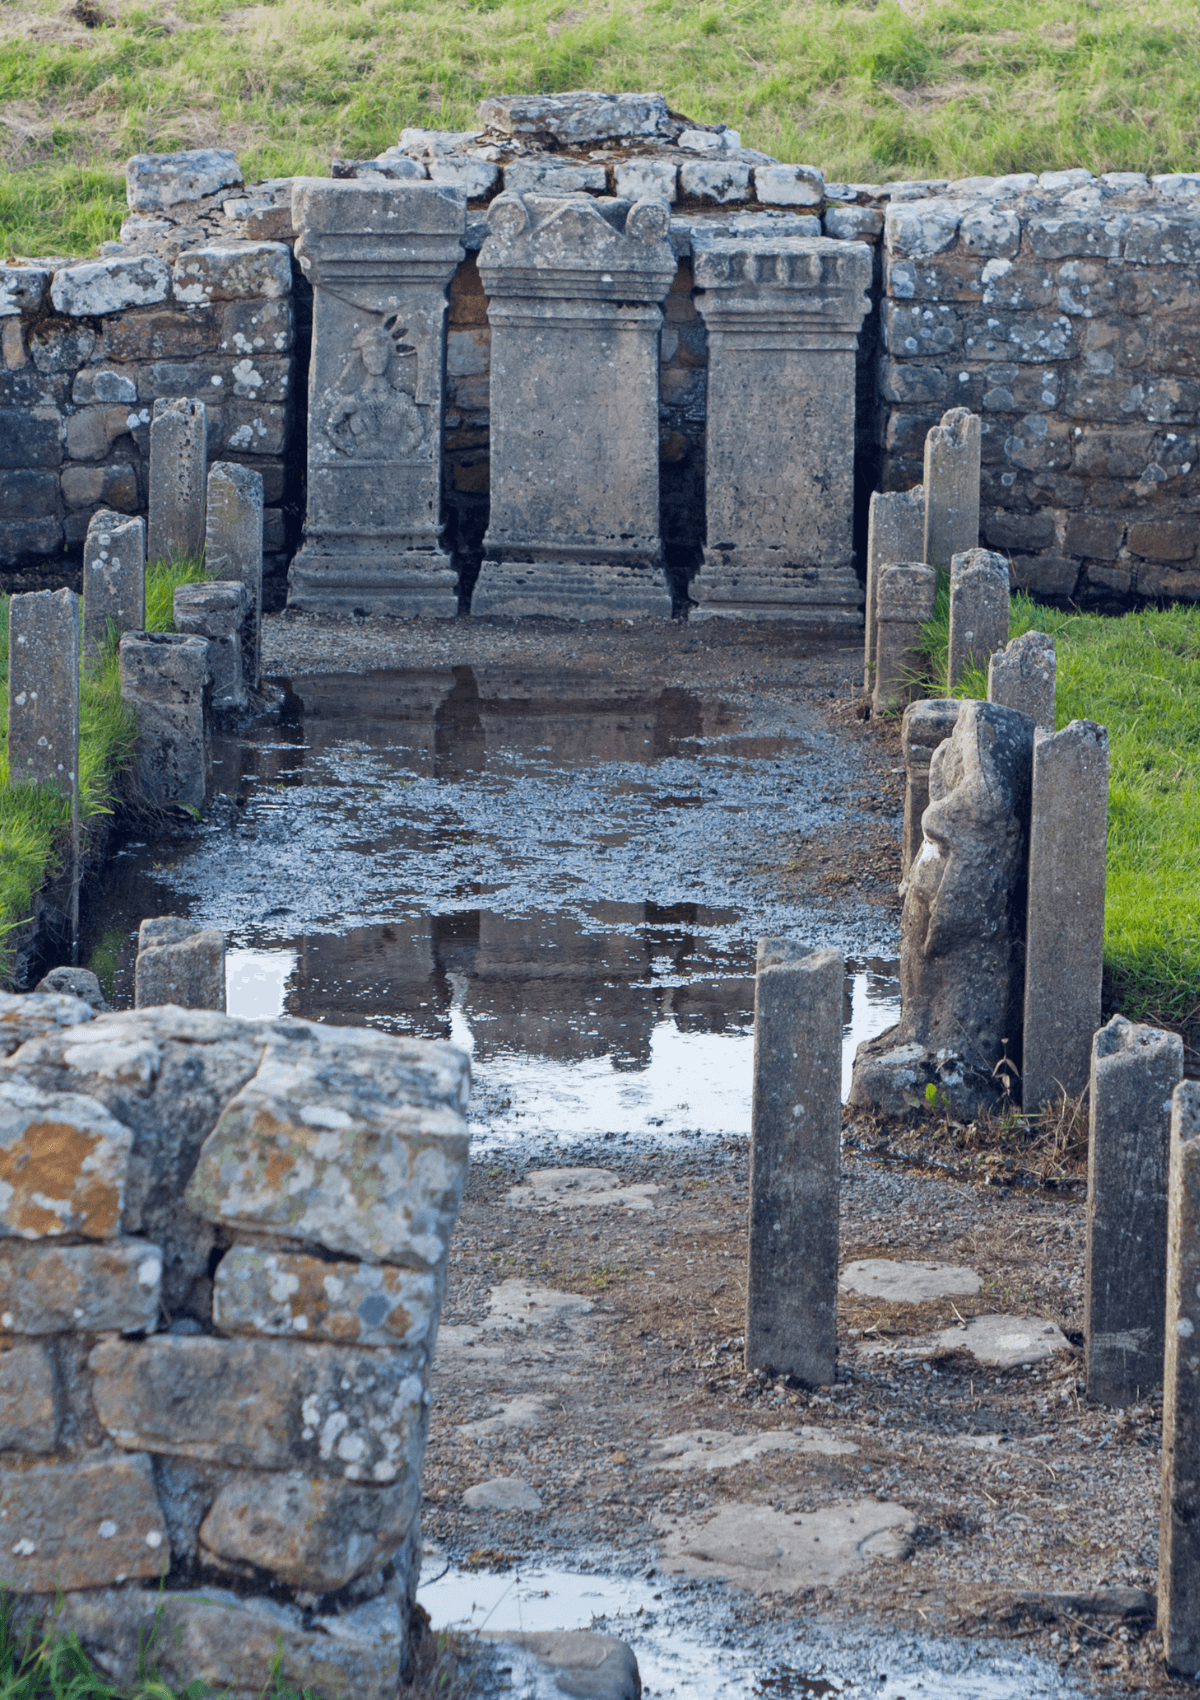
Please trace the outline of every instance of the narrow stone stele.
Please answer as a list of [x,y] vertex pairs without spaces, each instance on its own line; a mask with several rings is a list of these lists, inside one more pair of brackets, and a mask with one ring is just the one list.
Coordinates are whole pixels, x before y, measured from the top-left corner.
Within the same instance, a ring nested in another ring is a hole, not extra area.
[[143,800],[153,805],[177,804],[194,810],[204,806],[212,766],[208,729],[209,649],[206,639],[177,633],[138,632],[124,634],[119,645],[121,696],[136,712],[137,726],[134,754]]
[[1031,631],[1009,642],[1005,648],[992,653],[988,669],[988,700],[1022,711],[1032,718],[1037,729],[1046,732],[1054,732],[1056,705],[1056,652],[1053,638],[1041,632]]
[[1027,859],[1033,728],[1028,716],[993,704],[963,700],[951,736],[934,750],[929,767],[929,803],[922,817],[922,839],[906,875],[901,923],[901,1018],[899,1024],[858,1047],[849,1102],[854,1106],[896,1115],[927,1106],[931,1088],[938,1108],[968,1118],[999,1102],[1020,1063]]
[[247,706],[249,700],[243,671],[250,596],[244,582],[209,582],[181,585],[173,592],[174,621],[178,632],[203,638],[208,645],[212,709],[237,712]]
[[145,569],[146,535],[144,518],[102,509],[92,516],[85,539],[82,578],[84,659],[95,662],[114,632],[118,638],[126,631],[143,629],[145,622]]
[[474,615],[549,615],[576,620],[672,612],[664,576],[659,513],[659,336],[662,303],[676,271],[666,202],[649,198],[633,203],[585,195],[543,195],[505,193],[491,202],[479,264],[491,328],[491,496],[483,562],[470,607]]
[[199,558],[204,551],[207,459],[207,411],[202,401],[188,398],[158,399],[153,404],[150,435],[149,518],[147,537],[147,558],[150,563],[167,562],[185,557]]
[[[857,628],[864,597],[855,569],[852,540],[856,349],[871,279],[871,250],[862,243],[765,235],[696,240],[694,258],[696,305],[708,329],[708,404],[705,461],[707,540],[701,568],[690,588],[698,617],[723,616]],[[919,549],[901,559],[920,559]]]
[[1163,1364],[1171,1094],[1183,1077],[1183,1051],[1180,1036],[1117,1016],[1095,1034],[1091,1060],[1085,1308],[1085,1365],[1088,1398],[1113,1407],[1132,1404],[1161,1385]]
[[1060,733],[1034,733],[1026,947],[1022,1104],[1027,1113],[1061,1097],[1078,1098],[1088,1086],[1092,1039],[1100,1023],[1104,931],[1109,762],[1107,729],[1090,721],[1074,721]]
[[760,939],[757,962],[745,1365],[794,1376],[809,1386],[832,1383],[835,1371],[840,1179],[840,1105],[843,957],[834,949],[808,954],[788,940]]
[[1010,601],[1008,564],[1004,556],[977,547],[953,556],[950,566],[950,618],[947,676],[950,686],[957,684],[966,666],[987,670],[992,655],[1008,644]]
[[263,478],[260,472],[236,463],[215,462],[209,471],[207,488],[205,566],[211,579],[221,582],[239,582],[245,586],[247,597],[241,637],[243,653],[242,669],[247,689],[258,690],[260,677],[263,558]]
[[1158,1626],[1168,1671],[1189,1680],[1200,1676],[1200,1084],[1190,1080],[1176,1086],[1172,1097],[1167,1248],[1161,1505],[1158,1568]]
[[922,841],[921,821],[929,802],[929,772],[934,751],[952,735],[962,703],[960,699],[922,699],[906,708],[902,721],[901,738],[906,778],[902,841],[902,880],[906,878],[911,863]]
[[180,917],[167,916],[142,920],[139,930],[138,951],[135,963],[135,1007],[140,1008],[170,1004],[185,1008],[225,1011],[225,936],[217,929],[198,929],[194,923]]
[[932,427],[926,436],[924,466],[925,514],[925,542],[921,557],[938,571],[948,571],[954,555],[978,548],[980,508],[981,418],[960,407],[945,412],[939,425]]
[[69,799],[77,799],[79,760],[79,599],[70,589],[14,594],[9,603],[8,752],[10,783],[50,786]]
[[910,562],[881,567],[877,579],[875,678],[871,711],[879,716],[913,700],[923,689],[919,680],[927,659],[921,645],[921,626],[934,616],[937,576],[930,566]]
[[289,571],[289,607],[324,612],[454,617],[458,612],[457,578],[443,544],[441,443],[444,402],[444,329],[447,285],[464,256],[465,200],[454,189],[427,182],[333,181],[300,178],[292,189],[292,218],[298,234],[295,255],[313,287],[313,344],[309,407],[307,508],[302,546]]
[[872,691],[874,685],[876,588],[879,570],[884,566],[923,559],[925,512],[924,487],[919,485],[906,492],[872,494],[869,507],[865,599],[864,684],[866,691]]

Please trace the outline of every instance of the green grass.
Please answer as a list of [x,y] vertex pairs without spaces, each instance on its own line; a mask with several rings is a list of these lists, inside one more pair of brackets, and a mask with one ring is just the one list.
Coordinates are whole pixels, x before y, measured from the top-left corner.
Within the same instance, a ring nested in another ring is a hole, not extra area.
[[[1084,717],[1106,725],[1110,740],[1110,792],[1105,943],[1106,1007],[1136,1018],[1183,1026],[1200,1014],[1200,609],[1180,606],[1113,617],[1058,612],[1016,594],[1011,602],[1011,636],[1037,628],[1055,637],[1058,670],[1056,727]],[[944,683],[949,626],[948,595],[943,584],[934,621],[925,629],[933,676]],[[952,694],[986,698],[986,677],[978,671],[966,673]]]
[[75,20],[64,0],[29,0],[9,13],[0,46],[0,102],[13,127],[5,131],[10,175],[0,189],[0,232],[10,252],[81,251],[115,232],[123,212],[121,168],[131,152],[216,144],[234,147],[248,176],[327,170],[331,154],[367,156],[396,141],[405,124],[467,127],[483,94],[591,88],[663,90],[675,110],[740,128],[745,142],[786,159],[814,161],[831,176],[885,179],[1086,166],[1094,170],[1191,170],[1200,154],[1200,0],[1138,0],[1102,7],[1093,0],[1028,0],[1019,8],[994,0],[791,0],[604,0],[278,0],[239,6],[224,0],[98,0],[109,22],[91,30]]

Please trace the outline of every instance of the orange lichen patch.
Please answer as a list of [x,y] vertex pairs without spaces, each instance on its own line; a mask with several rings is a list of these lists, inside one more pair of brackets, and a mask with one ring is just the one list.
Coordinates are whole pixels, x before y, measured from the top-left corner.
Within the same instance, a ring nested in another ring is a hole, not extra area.
[[8,1191],[2,1217],[10,1232],[29,1239],[74,1232],[97,1238],[109,1238],[118,1231],[121,1207],[121,1186],[105,1173],[103,1133],[50,1117],[28,1122],[22,1136],[0,1149],[0,1185]]

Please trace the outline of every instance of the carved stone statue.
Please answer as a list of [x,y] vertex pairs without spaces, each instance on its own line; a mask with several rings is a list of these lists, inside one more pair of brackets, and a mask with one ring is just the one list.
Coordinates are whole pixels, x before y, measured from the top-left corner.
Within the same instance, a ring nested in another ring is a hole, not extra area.
[[[414,400],[417,380],[417,349],[401,340],[405,330],[390,319],[361,331],[352,345],[356,351],[339,379],[339,392],[333,396],[324,422],[327,435],[339,452],[361,459],[389,460],[415,452],[423,444],[425,433],[421,413]],[[362,373],[362,381],[348,393],[343,387]]]

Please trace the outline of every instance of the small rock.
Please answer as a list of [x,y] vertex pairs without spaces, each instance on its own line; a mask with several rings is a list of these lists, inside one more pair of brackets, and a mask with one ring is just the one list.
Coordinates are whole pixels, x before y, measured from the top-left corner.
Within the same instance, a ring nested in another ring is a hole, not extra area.
[[846,1265],[838,1283],[843,1290],[891,1303],[918,1304],[934,1298],[971,1295],[979,1291],[982,1285],[981,1277],[972,1269],[936,1262],[914,1262],[885,1259],[865,1259]]
[[631,1210],[648,1211],[655,1208],[650,1201],[661,1189],[656,1185],[644,1183],[624,1184],[616,1173],[607,1169],[565,1168],[529,1171],[526,1178],[526,1184],[512,1188],[506,1196],[506,1202],[512,1206],[571,1207],[597,1207],[620,1204]]
[[58,993],[81,999],[94,1011],[103,1012],[109,1009],[97,976],[89,970],[76,967],[62,966],[50,970],[36,986],[35,993]]
[[736,1435],[723,1431],[698,1429],[667,1436],[650,1444],[646,1456],[646,1467],[671,1471],[724,1469],[752,1461],[770,1452],[795,1452],[809,1454],[840,1455],[857,1453],[858,1447],[823,1430],[806,1426],[796,1430],[774,1430],[752,1435]]
[[583,1631],[551,1632],[483,1632],[486,1639],[493,1642],[497,1653],[511,1666],[511,1684],[515,1691],[536,1695],[537,1700],[641,1700],[642,1686],[636,1658],[629,1645],[611,1636]]
[[864,1499],[852,1504],[826,1508],[803,1515],[794,1515],[751,1504],[727,1504],[713,1514],[683,1519],[674,1529],[661,1526],[665,1569],[675,1573],[718,1578],[759,1593],[792,1593],[823,1584],[832,1584],[873,1558],[895,1560],[906,1556],[917,1521],[901,1504]]
[[491,1479],[468,1488],[463,1495],[463,1502],[469,1509],[520,1512],[536,1512],[542,1509],[542,1499],[531,1486],[518,1478],[500,1477]]

